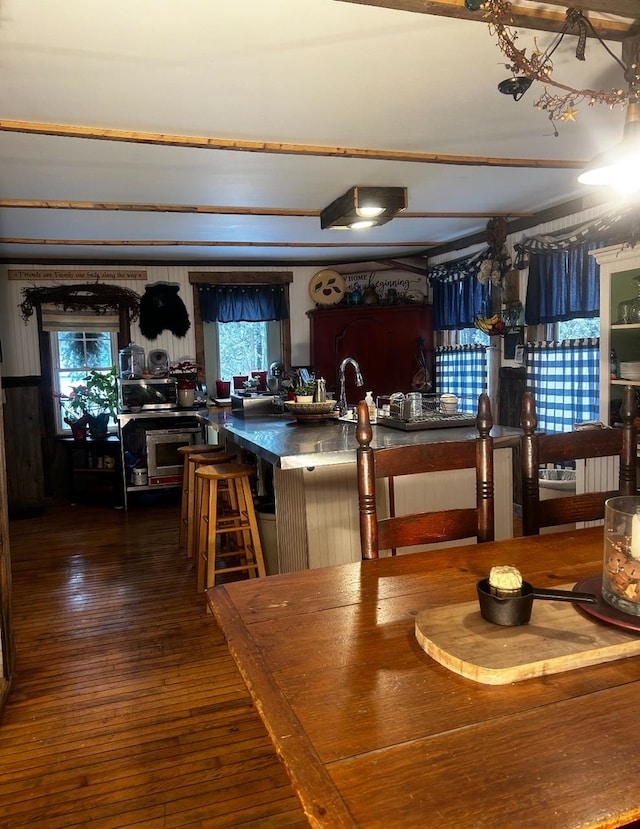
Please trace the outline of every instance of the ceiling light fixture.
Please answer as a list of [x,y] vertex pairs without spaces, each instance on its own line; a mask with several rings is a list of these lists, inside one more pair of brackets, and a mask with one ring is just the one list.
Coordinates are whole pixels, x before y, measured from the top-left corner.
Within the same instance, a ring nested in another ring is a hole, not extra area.
[[519,101],[530,87],[532,83],[531,79],[524,76],[514,76],[501,82],[498,86],[498,90],[503,94],[512,96],[516,102]]
[[622,140],[614,147],[595,157],[579,175],[578,180],[581,184],[610,187],[623,195],[640,192],[640,35],[636,34],[625,39],[622,46],[622,56],[626,65],[625,77],[629,84],[627,96],[628,103]]
[[578,178],[579,182],[586,185],[609,186],[622,193],[634,193],[640,191],[640,101],[636,100],[628,105],[622,141],[614,147],[595,157],[587,166]]
[[402,187],[361,187],[357,186],[352,188],[321,211],[320,215],[321,229],[336,229],[357,230],[385,224],[395,217],[398,212],[407,208],[407,189]]

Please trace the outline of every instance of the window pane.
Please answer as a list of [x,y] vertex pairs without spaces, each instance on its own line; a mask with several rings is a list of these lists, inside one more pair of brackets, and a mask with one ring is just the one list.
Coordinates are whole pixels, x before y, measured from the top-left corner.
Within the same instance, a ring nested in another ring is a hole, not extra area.
[[600,337],[600,320],[597,318],[580,318],[564,321],[557,323],[558,329],[558,341],[573,339]]
[[458,341],[460,345],[472,345],[477,344],[479,345],[490,346],[490,339],[489,335],[477,328],[473,327],[459,330],[459,337]]
[[114,364],[111,335],[107,332],[98,333],[88,332],[57,332],[60,368],[81,368],[85,369],[98,368],[111,368]]
[[252,370],[263,370],[268,369],[268,353],[267,328],[268,322],[232,322],[232,323],[217,323],[219,346],[220,376],[228,379],[234,375],[243,375]]

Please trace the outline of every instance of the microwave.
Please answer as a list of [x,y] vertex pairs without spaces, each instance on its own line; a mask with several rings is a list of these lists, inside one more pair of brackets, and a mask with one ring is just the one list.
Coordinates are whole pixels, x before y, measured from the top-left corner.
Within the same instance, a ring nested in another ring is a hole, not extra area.
[[177,381],[173,378],[119,379],[119,406],[121,411],[158,410],[174,409],[178,408],[178,402]]

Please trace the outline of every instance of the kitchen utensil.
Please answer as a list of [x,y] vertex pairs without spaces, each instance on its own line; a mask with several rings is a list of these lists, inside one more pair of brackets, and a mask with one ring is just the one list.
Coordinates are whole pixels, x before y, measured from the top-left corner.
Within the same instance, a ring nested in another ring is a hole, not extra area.
[[513,626],[527,624],[530,619],[534,599],[559,601],[579,603],[596,603],[597,598],[594,594],[546,588],[537,588],[524,580],[519,595],[501,596],[495,594],[489,584],[489,578],[484,578],[477,583],[477,591],[481,614],[484,619],[494,624],[506,626]]

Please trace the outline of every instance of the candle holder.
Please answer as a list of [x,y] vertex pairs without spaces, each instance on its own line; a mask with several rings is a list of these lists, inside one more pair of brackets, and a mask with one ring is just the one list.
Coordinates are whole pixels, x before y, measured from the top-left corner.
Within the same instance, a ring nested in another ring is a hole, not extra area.
[[602,586],[602,596],[605,602],[615,608],[631,615],[640,616],[640,497],[630,496],[622,496],[608,499],[605,504],[604,545],[604,556]]

